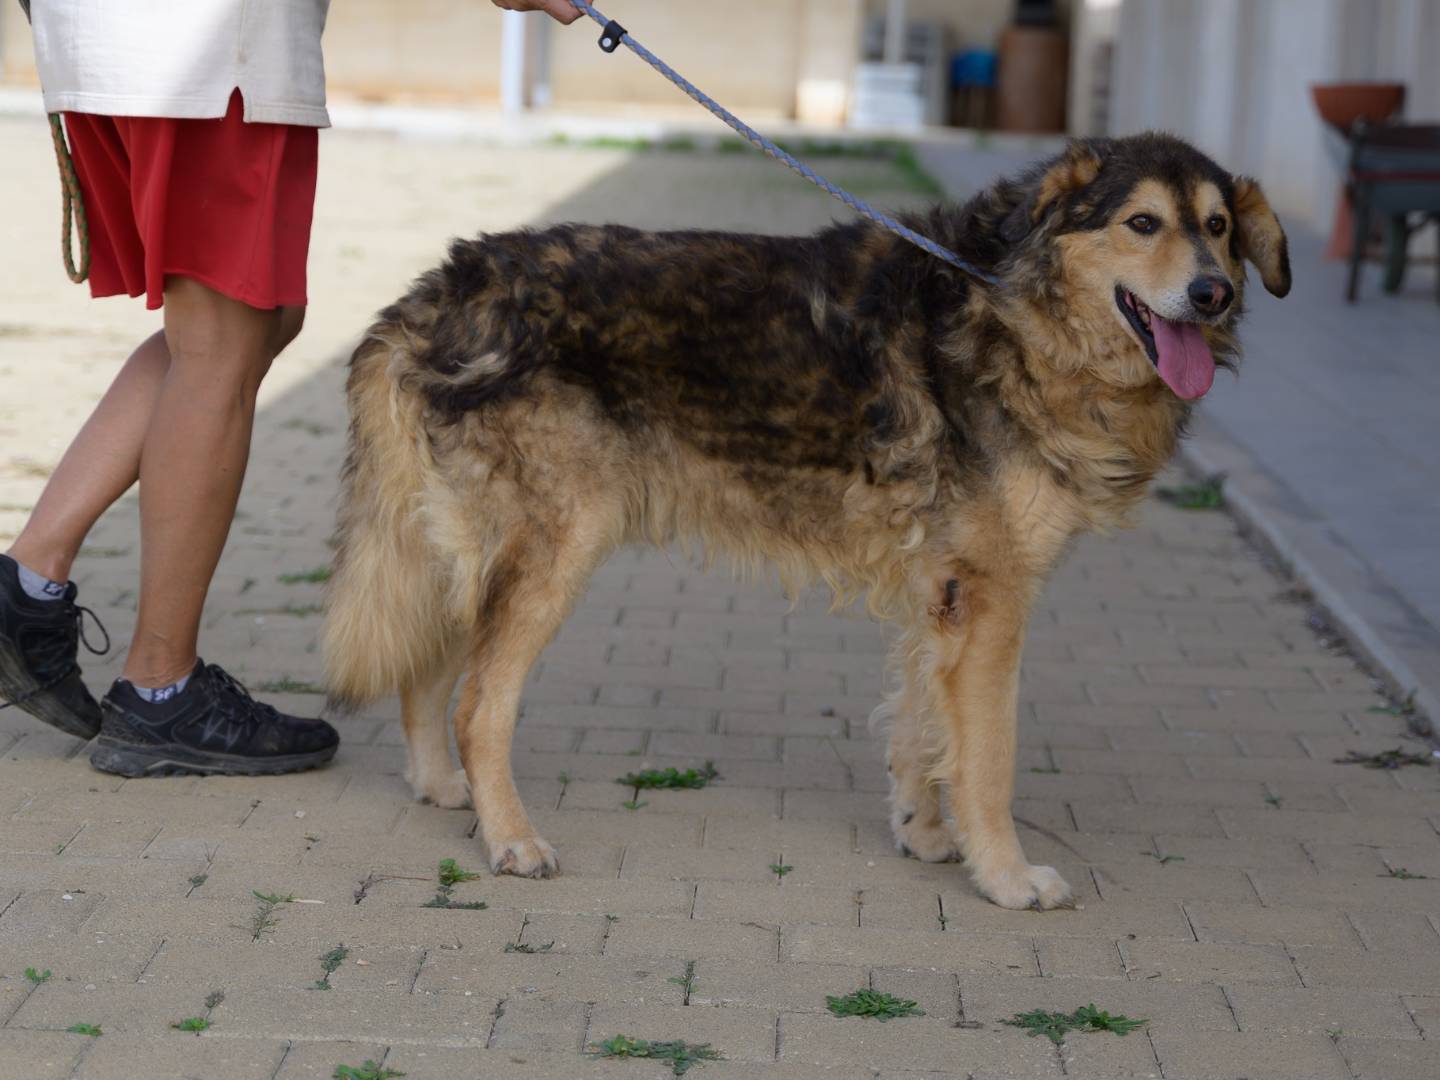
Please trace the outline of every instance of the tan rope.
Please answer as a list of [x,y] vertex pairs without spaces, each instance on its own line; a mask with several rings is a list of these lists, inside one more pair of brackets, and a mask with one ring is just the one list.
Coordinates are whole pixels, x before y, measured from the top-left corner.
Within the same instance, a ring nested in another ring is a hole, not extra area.
[[[90,266],[90,241],[87,221],[79,181],[67,143],[61,114],[50,114],[49,121],[60,174],[62,189],[62,255],[66,271],[71,281],[79,284],[88,279]],[[74,230],[79,236],[79,266],[77,267],[72,248],[72,220]]]

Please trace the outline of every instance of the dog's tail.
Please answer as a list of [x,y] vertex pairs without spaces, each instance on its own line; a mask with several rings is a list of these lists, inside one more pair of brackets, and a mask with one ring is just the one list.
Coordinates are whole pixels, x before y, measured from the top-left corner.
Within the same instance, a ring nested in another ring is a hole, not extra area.
[[381,319],[352,356],[347,395],[351,419],[349,445],[338,516],[338,546],[328,593],[323,645],[330,702],[341,709],[354,708],[413,685],[447,651],[455,631],[446,606],[445,562],[427,538],[422,503],[434,465],[422,419],[423,401],[405,389],[400,375],[411,366],[415,342],[402,321]]

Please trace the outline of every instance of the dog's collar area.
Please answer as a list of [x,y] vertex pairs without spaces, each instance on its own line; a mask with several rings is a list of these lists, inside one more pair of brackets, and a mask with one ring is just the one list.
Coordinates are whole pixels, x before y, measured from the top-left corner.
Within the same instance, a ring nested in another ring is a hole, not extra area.
[[1145,320],[1146,316],[1153,317],[1151,313],[1135,296],[1118,283],[1115,287],[1115,298],[1118,307],[1136,333],[1149,359],[1158,367],[1159,355],[1154,334]]

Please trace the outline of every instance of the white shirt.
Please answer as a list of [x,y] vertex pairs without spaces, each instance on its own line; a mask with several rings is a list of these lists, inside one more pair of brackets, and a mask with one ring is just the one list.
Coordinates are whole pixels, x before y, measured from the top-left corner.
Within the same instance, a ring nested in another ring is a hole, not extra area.
[[244,121],[329,127],[321,41],[330,0],[32,0],[32,19],[37,62],[47,111],[183,118],[223,117],[233,90],[240,89],[244,100]]

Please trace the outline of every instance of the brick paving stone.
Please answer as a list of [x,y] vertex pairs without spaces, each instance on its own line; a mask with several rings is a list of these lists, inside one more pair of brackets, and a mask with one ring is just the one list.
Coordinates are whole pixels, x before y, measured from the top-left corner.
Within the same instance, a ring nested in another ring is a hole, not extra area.
[[626,957],[581,957],[546,954],[503,954],[503,948],[494,952],[457,949],[429,950],[415,986],[416,994],[456,994],[504,999],[535,994],[549,1000],[625,1002],[639,1004],[683,1004],[683,991],[667,980],[684,969],[665,958],[642,960]]
[[1079,976],[1124,978],[1126,974],[1124,965],[1114,943],[1101,939],[1081,939],[1038,937],[1033,941],[1042,976],[1051,978]]
[[527,916],[519,944],[526,945],[554,954],[600,955],[610,928],[609,922],[602,916],[582,916],[547,914]]
[[984,1032],[956,1029],[947,1022],[923,1018],[909,1018],[882,1023],[866,1018],[837,1018],[830,1016],[786,1015],[780,1019],[780,1061],[834,1067],[861,1065],[890,1072],[931,1070],[959,1075],[994,1076],[1017,1075],[1038,1078],[1062,1076],[1057,1054],[1048,1040],[1027,1038],[1017,1030],[1007,1030],[1001,1038]]
[[1130,788],[1140,803],[1189,803],[1208,806],[1260,807],[1265,805],[1264,799],[1266,792],[1264,785],[1257,781],[1233,781],[1201,780],[1185,777],[1138,776],[1130,778]]
[[1440,814],[1440,790],[1420,791],[1398,789],[1360,788],[1340,784],[1337,791],[1348,809],[1363,815],[1391,815],[1403,817]]
[[337,1065],[343,1064],[358,1067],[368,1060],[381,1063],[386,1061],[386,1045],[366,1042],[325,1041],[321,1042],[291,1042],[285,1052],[282,1064],[273,1080],[333,1080]]
[[[728,1062],[707,1066],[713,1074],[728,1080],[809,1080],[875,1080],[876,1074],[872,1070],[855,1067],[833,1068],[783,1063],[762,1065],[737,1062]],[[906,1073],[906,1080],[919,1080],[920,1074]],[[949,1076],[940,1080],[950,1080]]]
[[420,1080],[427,1080],[432,1076],[441,1078],[502,1077],[512,1080],[668,1080],[673,1074],[666,1065],[633,1059],[603,1061],[572,1053],[501,1049],[479,1050],[449,1050],[420,1046],[396,1046],[391,1048],[384,1065]]
[[[810,852],[852,851],[852,824],[846,820],[788,818],[763,820],[712,816],[705,823],[703,844],[706,848],[766,850],[776,848],[793,856],[804,857]],[[883,853],[889,854],[894,851],[893,841],[889,841]]]
[[35,989],[9,1019],[7,1028],[62,1031],[77,1023],[92,1024],[111,1034],[168,1032],[171,1023],[203,1011],[203,1001],[206,991],[195,987],[166,984],[131,985],[108,983],[101,985],[52,979]]
[[827,995],[843,995],[868,984],[868,971],[862,966],[818,964],[788,964],[770,960],[737,960],[714,958],[696,961],[690,1006],[721,1006],[765,1009],[774,1012],[825,1012]]
[[1295,1034],[1324,1034],[1342,1031],[1348,1035],[1396,1039],[1419,1039],[1420,1032],[1398,995],[1394,992],[1313,988],[1294,989],[1236,984],[1226,990],[1241,1030],[1249,1032],[1266,1031]]
[[1355,1080],[1431,1080],[1440,1073],[1440,1044],[1430,1042],[1418,1043],[1347,1037],[1338,1040],[1338,1046],[1349,1066]]
[[1312,865],[1306,849],[1296,842],[1285,838],[1239,839],[1204,837],[1178,837],[1158,833],[1154,838],[1156,851],[1161,854],[1178,854],[1183,856],[1186,868],[1203,867],[1233,867],[1239,869],[1292,866],[1301,867]]
[[1189,866],[1188,860],[1183,863],[1177,861],[1163,864],[1157,860],[1135,861],[1097,865],[1091,868],[1102,894],[1108,899],[1124,896],[1194,899],[1199,900],[1254,900],[1256,893],[1244,871],[1226,868]]
[[620,838],[629,846],[660,845],[669,847],[700,844],[704,829],[704,818],[698,815],[667,814],[663,815],[641,815],[620,809],[609,812],[572,812],[562,809],[558,811],[536,810],[531,812],[532,823],[553,843],[563,849],[598,843],[611,843]]
[[1435,831],[1424,818],[1390,818],[1280,809],[1265,811],[1221,808],[1216,811],[1227,835],[1235,837],[1289,837],[1306,842],[1367,844],[1374,845],[1421,844],[1431,842]]
[[1409,994],[1431,994],[1437,987],[1436,971],[1440,961],[1433,949],[1413,950],[1371,950],[1292,946],[1290,950],[1305,985],[1313,987],[1345,987],[1384,990]]
[[1006,977],[961,975],[958,981],[966,1020],[991,1025],[1035,1009],[1069,1012],[1088,1003],[1111,1012],[1146,1019],[1153,1031],[1236,1031],[1236,1021],[1223,991],[1217,985],[1186,985],[1156,981],[1131,982],[1087,977],[1024,979]]
[[1282,944],[1351,947],[1361,943],[1355,929],[1340,911],[1287,906],[1263,907],[1255,903],[1187,902],[1185,908],[1195,935],[1202,942],[1221,943]]
[[770,868],[779,857],[779,849],[741,851],[706,848],[667,848],[655,846],[630,846],[619,874],[625,880],[655,878],[666,880],[701,881],[714,880],[774,883],[777,875]]
[[[863,888],[858,897],[859,926],[926,931],[946,928],[938,890],[927,891],[917,887],[896,885]],[[808,916],[808,921],[822,921]]]
[[1365,948],[1379,952],[1396,951],[1402,952],[1429,953],[1440,963],[1440,929],[1436,925],[1433,916],[1418,912],[1375,911],[1352,909],[1344,913],[1346,918],[1354,928]]
[[590,1018],[588,1041],[592,1045],[618,1034],[654,1040],[682,1039],[692,1043],[709,1043],[731,1061],[769,1063],[775,1060],[776,1015],[768,1010],[752,1009],[690,1008],[602,1004],[594,1006]]
[[273,1080],[286,1051],[285,1041],[228,1038],[183,1036],[172,1031],[168,1040],[133,1033],[108,1033],[95,1041],[72,1076],[77,1080],[133,1080],[138,1076],[222,1076],[227,1080]]
[[[1304,845],[1309,867],[1326,875],[1333,873],[1351,876],[1376,874],[1386,872],[1386,864],[1382,849],[1373,845],[1353,844],[1329,844],[1317,842],[1309,842]],[[1413,847],[1404,850],[1415,851]]]
[[1225,832],[1213,809],[1202,805],[1148,805],[1086,801],[1069,804],[1080,832],[1132,832],[1142,825],[1160,832],[1182,836],[1223,836]]
[[1326,875],[1323,880],[1313,871],[1300,870],[1261,869],[1250,872],[1257,891],[1267,904],[1301,904],[1318,907],[1334,906],[1422,912],[1440,910],[1440,880],[1401,880],[1372,873],[1368,876]]
[[987,903],[972,895],[947,892],[940,894],[949,929],[1027,934],[1041,932],[1056,936],[1097,937],[1113,940],[1124,937],[1153,938],[1193,941],[1194,936],[1182,905],[1178,900],[1150,899],[1127,896],[1087,904],[1081,909],[1046,912],[1043,921],[1036,920],[1034,912],[1003,909]]
[[1411,1014],[1415,1023],[1427,1040],[1440,1042],[1440,996],[1402,995],[1402,1001]]
[[[695,1073],[743,1080],[1032,1080],[1039,1077],[1184,1077],[1429,1080],[1440,1021],[1440,783],[1434,770],[1372,771],[1333,763],[1344,752],[1397,746],[1401,724],[1377,712],[1368,676],[1322,646],[1228,518],[1145,504],[1138,530],[1079,542],[1038,603],[1022,671],[1016,818],[1027,855],[1068,875],[1081,906],[1042,914],[1001,910],[977,896],[963,867],[899,858],[889,831],[883,736],[867,726],[881,692],[886,634],[854,610],[833,615],[817,590],[797,600],[694,568],[682,553],[625,549],[608,562],[527,683],[514,761],[535,827],[559,848],[563,875],[547,882],[485,876],[456,890],[488,911],[426,910],[440,858],[484,871],[473,814],[412,803],[394,700],[339,721],[345,743],[331,768],[296,777],[123,780],[91,771],[82,744],[12,712],[0,714],[0,1077],[324,1076],[369,1057],[416,1077],[660,1080],[664,1066],[585,1058],[580,1043],[613,1032],[714,1042],[728,1057]],[[257,687],[281,678],[320,684],[318,585],[282,585],[277,575],[326,565],[343,441],[343,356],[356,331],[442,252],[446,238],[549,217],[727,225],[756,215],[787,232],[830,220],[829,203],[800,186],[777,187],[765,162],[679,153],[633,163],[623,152],[406,141],[329,132],[322,169],[309,326],[263,387],[255,460],[205,618],[205,647]],[[0,547],[41,488],[8,448],[51,463],[126,347],[158,324],[136,304],[96,307],[55,284],[48,227],[53,174],[40,123],[0,119],[0,154],[18,179],[0,347]],[[104,517],[77,566],[77,581],[120,643],[134,624],[137,504],[130,498]],[[1062,1051],[998,1022],[1030,1007],[1071,1009],[1089,1002],[1150,1021],[1130,1037],[1074,1036]],[[830,1017],[823,998],[864,984],[919,1001],[927,1017],[887,1024]],[[645,792],[635,812],[616,777],[638,768],[711,760],[724,775],[705,791]],[[169,1030],[213,988],[228,994],[202,1038]],[[254,941],[255,889],[295,893],[266,932]],[[120,648],[85,669],[98,692],[124,663]],[[106,1023],[98,1041],[47,1029],[84,1019]],[[321,955],[343,943],[349,953],[318,992]],[[317,709],[318,694],[266,694],[288,709]],[[54,972],[38,989],[22,977],[27,965]],[[453,179],[484,175],[483,200]],[[1389,878],[1401,866],[1430,880]],[[506,953],[518,941],[550,951]]]
[[63,1080],[71,1076],[76,1061],[82,1052],[91,1049],[87,1037],[64,1033],[15,1030],[0,1030],[0,1080]]
[[1297,986],[1299,981],[1287,954],[1278,946],[1170,942],[1154,940],[1120,941],[1120,949],[1131,977],[1138,980],[1154,978],[1168,981],[1191,982],[1253,982],[1270,985]]
[[519,999],[502,1003],[489,1040],[489,1047],[512,1051],[539,1050],[551,1052],[569,1050],[578,1055],[581,1051],[588,1022],[588,1007],[582,1003]]
[[950,933],[800,925],[786,925],[781,932],[781,959],[807,963],[839,963],[870,966],[907,966],[969,972],[1029,975],[1039,974],[1030,941],[1014,936],[954,932]]
[[772,888],[759,888],[748,883],[703,881],[697,887],[692,915],[695,920],[724,920],[773,926],[802,921],[843,926],[858,926],[864,893],[859,889],[799,886],[783,883]]
[[[794,870],[786,875],[786,882],[798,885],[831,885],[847,883],[863,888],[915,883],[930,886],[937,890],[965,882],[965,874],[960,866],[950,863],[925,863],[893,853],[885,855],[853,854],[833,854],[823,859],[808,859],[802,851],[793,857]],[[1093,895],[1086,882],[1077,875],[1079,894],[1083,898]]]
[[1101,1036],[1069,1039],[1061,1049],[1066,1077],[1070,1080],[1158,1080],[1161,1074],[1152,1043],[1142,1030],[1120,1038]]
[[1152,1039],[1166,1080],[1241,1080],[1259,1076],[1269,1080],[1349,1080],[1346,1066],[1329,1038],[1322,1036],[1285,1035],[1272,1033],[1205,1033],[1156,1034]]
[[[959,1020],[959,998],[957,977],[953,974],[902,968],[889,969],[877,968],[870,973],[870,985],[874,990],[891,994],[903,1000],[914,1001],[931,1020]],[[843,988],[831,993],[840,994],[850,992]],[[857,982],[855,989],[865,984]]]
[[709,920],[667,919],[633,916],[616,921],[605,944],[605,956],[613,958],[640,958],[677,957],[685,960],[705,957],[768,960],[776,957],[778,945],[778,931],[772,927],[750,923],[734,923]]
[[588,878],[568,878],[563,876],[547,881],[501,877],[484,880],[483,885],[477,884],[492,905],[521,911],[624,916],[634,914],[686,916],[693,906],[694,886],[684,882],[638,882]]
[[122,936],[114,937],[80,933],[39,933],[0,942],[0,986],[28,991],[30,985],[23,980],[23,972],[31,966],[40,971],[51,970],[57,981],[77,983],[133,983],[159,950],[163,939],[159,938]]

